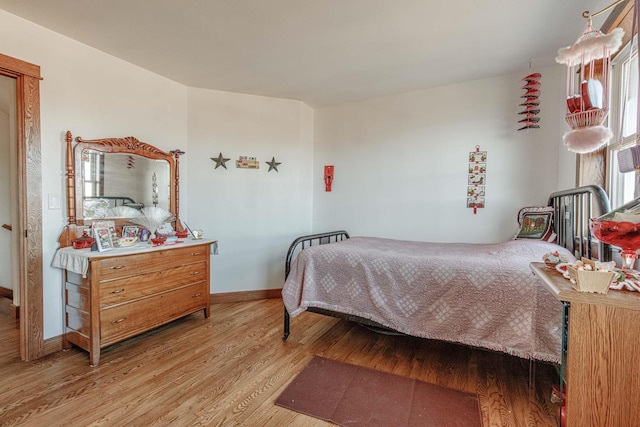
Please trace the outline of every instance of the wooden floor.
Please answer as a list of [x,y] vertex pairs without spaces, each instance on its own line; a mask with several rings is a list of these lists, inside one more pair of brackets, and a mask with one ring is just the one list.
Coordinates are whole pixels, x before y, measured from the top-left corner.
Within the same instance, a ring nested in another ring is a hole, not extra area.
[[18,326],[11,317],[10,300],[0,299],[0,338],[3,344],[0,350],[0,425],[55,426],[192,425],[241,426],[326,426],[331,424],[275,406],[273,402],[282,390],[315,354],[478,394],[485,426],[555,426],[557,406],[549,402],[552,386],[557,377],[554,366],[540,363],[535,365],[535,387],[529,388],[529,362],[502,354],[443,343],[406,337],[377,334],[358,325],[312,313],[305,313],[292,320],[292,334],[286,342],[281,341],[282,303],[278,299],[213,305],[211,318],[207,320],[199,313],[103,350],[99,367],[90,367],[87,353],[74,348],[30,363],[20,362],[18,347]]

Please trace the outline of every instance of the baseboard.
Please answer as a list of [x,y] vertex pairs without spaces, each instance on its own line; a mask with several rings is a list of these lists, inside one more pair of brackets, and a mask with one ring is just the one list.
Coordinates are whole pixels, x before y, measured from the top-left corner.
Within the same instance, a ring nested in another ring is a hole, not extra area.
[[43,355],[47,355],[61,351],[63,350],[62,343],[63,339],[62,335],[58,335],[60,336],[55,336],[44,340],[43,345]]
[[274,298],[281,298],[281,289],[267,289],[265,290],[243,291],[238,292],[216,293],[210,295],[210,301],[212,304],[217,303],[230,303],[241,302]]
[[13,300],[13,290],[11,289],[5,288],[0,286],[0,297],[4,297]]
[[20,306],[17,306],[13,304],[11,304],[11,308],[14,314],[15,319],[19,320],[20,316]]

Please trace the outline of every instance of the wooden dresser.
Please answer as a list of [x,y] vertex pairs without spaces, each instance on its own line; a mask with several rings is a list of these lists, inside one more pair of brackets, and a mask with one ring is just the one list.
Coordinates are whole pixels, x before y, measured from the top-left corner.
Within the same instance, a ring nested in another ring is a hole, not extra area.
[[640,362],[640,293],[636,292],[609,290],[608,294],[599,294],[580,292],[573,289],[569,280],[563,278],[561,274],[541,263],[531,263],[532,270],[544,283],[548,290],[556,296],[564,308],[563,365],[561,372],[566,379],[566,426],[630,426],[640,424],[640,408],[636,398],[640,393],[640,377],[637,373]]
[[59,250],[69,252],[68,256],[85,256],[89,265],[84,278],[77,267],[64,269],[65,317],[66,326],[63,343],[67,349],[73,344],[89,352],[91,365],[98,365],[100,357],[100,349],[202,309],[206,319],[210,314],[210,245],[214,242],[190,240],[173,246],[147,247],[139,249],[117,249],[104,253],[93,252],[73,253],[74,249],[66,248]]

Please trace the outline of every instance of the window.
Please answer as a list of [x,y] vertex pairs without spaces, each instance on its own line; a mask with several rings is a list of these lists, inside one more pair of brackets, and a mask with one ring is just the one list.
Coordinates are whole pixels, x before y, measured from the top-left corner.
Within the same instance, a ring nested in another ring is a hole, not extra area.
[[102,196],[104,191],[103,182],[104,157],[102,153],[88,151],[82,152],[82,166],[83,170],[82,172],[84,187],[84,197],[91,197]]
[[616,57],[612,62],[613,68],[611,77],[611,93],[609,125],[614,134],[612,141],[609,145],[608,152],[608,191],[613,209],[630,201],[634,198],[635,184],[635,173],[619,173],[617,153],[636,144],[637,124],[638,80],[638,64],[637,47],[635,43],[631,57],[629,53],[629,43]]

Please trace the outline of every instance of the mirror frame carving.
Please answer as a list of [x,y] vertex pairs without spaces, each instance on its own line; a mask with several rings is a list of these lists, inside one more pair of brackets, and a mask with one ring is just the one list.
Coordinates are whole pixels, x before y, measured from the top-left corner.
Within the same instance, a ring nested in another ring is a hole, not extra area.
[[[82,211],[83,204],[82,199],[82,174],[75,172],[80,170],[81,166],[80,161],[83,149],[89,149],[103,153],[115,153],[132,154],[155,160],[164,160],[168,162],[170,170],[169,209],[175,216],[175,226],[177,230],[183,230],[179,218],[179,157],[185,152],[178,150],[174,150],[167,153],[150,144],[140,141],[136,138],[131,136],[123,138],[110,138],[90,140],[85,140],[80,137],[76,137],[76,143],[74,147],[72,133],[68,130],[65,137],[66,145],[66,177],[68,222],[70,226],[81,225],[89,225],[93,219],[78,218],[77,214]],[[68,246],[75,237],[75,232],[66,238],[67,242],[60,242],[62,246]]]

